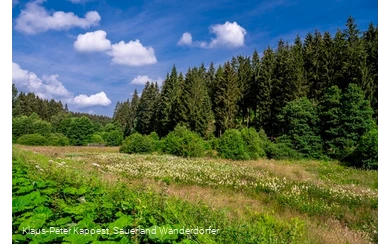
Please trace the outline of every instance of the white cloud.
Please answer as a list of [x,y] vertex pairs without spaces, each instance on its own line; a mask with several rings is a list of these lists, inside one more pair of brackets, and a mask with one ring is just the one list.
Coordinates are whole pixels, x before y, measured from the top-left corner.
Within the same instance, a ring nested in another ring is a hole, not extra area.
[[192,36],[189,32],[185,32],[185,34],[184,32],[178,43],[178,45],[190,45],[188,46],[192,45]]
[[143,75],[139,75],[133,79],[130,83],[130,84],[139,85],[145,85],[147,81],[152,82],[156,82],[156,80],[159,85],[162,84],[163,79],[159,77],[156,79],[152,79],[147,76]]
[[137,39],[134,41],[130,41],[126,43],[123,41],[118,42],[120,43],[112,44],[106,37],[107,33],[102,30],[98,30],[93,32],[87,32],[87,33],[78,35],[77,39],[74,43],[74,47],[77,51],[82,52],[101,52],[106,51],[106,54],[110,56],[112,63],[121,65],[134,66],[140,66],[152,64],[157,63],[157,60],[154,51],[153,47],[147,47],[143,46],[141,42]]
[[83,94],[73,97],[73,94],[67,90],[64,86],[58,79],[59,75],[43,75],[42,79],[38,78],[36,74],[27,70],[23,70],[18,64],[13,62],[12,65],[12,81],[17,87],[19,89],[29,92],[34,92],[38,96],[44,99],[60,99],[65,102],[71,104],[84,108],[88,107],[97,106],[107,106],[111,104],[111,101],[103,91],[99,93],[89,96]]
[[98,24],[101,18],[97,11],[93,11],[87,12],[84,19],[77,16],[72,12],[68,12],[58,11],[50,13],[44,8],[40,4],[45,1],[43,0],[26,3],[26,8],[22,10],[19,16],[16,20],[16,24],[15,29],[21,32],[28,34],[35,34],[40,32],[44,32],[50,30],[58,30],[69,29],[73,27],[88,28],[91,26],[94,26]]
[[105,51],[111,49],[111,44],[110,40],[106,39],[106,37],[107,33],[102,30],[98,30],[93,32],[88,32],[84,34],[79,34],[76,41],[74,43],[74,47],[77,51],[82,52],[94,52]]
[[58,75],[43,76],[42,79],[38,78],[36,74],[27,70],[23,70],[18,64],[13,62],[12,65],[12,79],[13,83],[19,87],[21,87],[29,92],[33,92],[37,95],[45,99],[49,99],[61,97],[65,98],[71,96],[71,94],[63,85],[58,79]]
[[220,24],[214,25],[210,27],[210,31],[215,34],[216,34],[217,37],[211,41],[210,46],[210,47],[221,46],[240,47],[244,45],[244,39],[247,31],[235,22],[231,23],[227,21],[226,23],[222,25]]
[[137,38],[137,40],[126,43],[123,40],[118,43],[112,45],[112,49],[108,53],[112,58],[112,63],[123,65],[134,66],[140,66],[144,65],[153,64],[157,62],[157,60],[154,53],[154,49],[151,47],[144,47],[140,42]]
[[73,97],[72,103],[79,107],[83,107],[102,106],[107,106],[111,104],[111,101],[103,91],[102,92],[89,96],[82,94],[83,95],[79,95],[74,98]]
[[203,48],[226,47],[240,47],[244,45],[245,37],[247,33],[246,30],[235,22],[232,23],[228,21],[224,24],[218,24],[210,26],[210,32],[216,35],[216,37],[212,39],[209,43],[204,41],[197,41],[193,42],[192,35],[188,32],[183,33],[181,38],[177,44],[182,45],[194,46]]

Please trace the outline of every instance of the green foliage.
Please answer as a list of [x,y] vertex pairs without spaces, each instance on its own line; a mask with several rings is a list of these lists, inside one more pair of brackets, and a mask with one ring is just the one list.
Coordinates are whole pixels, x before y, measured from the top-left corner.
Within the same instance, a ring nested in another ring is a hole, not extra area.
[[267,143],[265,147],[265,152],[268,158],[271,159],[279,159],[277,160],[286,159],[297,159],[301,157],[301,156],[298,152],[293,149],[292,149],[287,145],[284,143],[273,143],[269,142],[271,143]]
[[175,118],[177,111],[177,101],[179,97],[180,91],[180,85],[181,80],[178,77],[176,67],[174,64],[170,75],[168,74],[162,86],[161,90],[161,94],[159,100],[157,116],[158,116],[157,129],[158,133],[162,136],[164,136],[174,129],[175,125]]
[[259,157],[263,157],[266,155],[265,152],[261,146],[262,146],[262,142],[259,136],[259,135],[254,128],[245,128],[241,130],[241,134],[243,139],[245,143],[246,150],[248,154],[251,159],[258,159]]
[[88,139],[94,132],[93,125],[89,118],[88,118],[84,116],[80,118],[73,118],[69,126],[70,126],[69,130],[68,135],[67,135],[70,140],[72,145],[85,145],[88,143]]
[[[252,220],[232,222],[222,211],[212,209],[202,204],[194,204],[152,192],[145,192],[145,188],[131,187],[124,183],[108,185],[88,172],[80,171],[71,168],[60,169],[46,165],[48,158],[33,154],[13,152],[12,179],[12,238],[14,242],[45,243],[98,243],[102,242],[113,243],[247,243],[267,243],[271,240],[279,240],[284,243],[300,243],[303,239],[304,227],[302,221],[294,219],[289,223],[280,221],[268,214],[256,214]],[[170,233],[171,230],[206,228],[210,226],[219,229],[218,234],[196,234],[188,235],[181,233]],[[25,234],[22,229],[26,227],[45,229],[52,227],[58,229],[70,229],[70,233]],[[124,229],[137,228],[148,231],[145,235],[114,234],[114,227]],[[110,228],[110,234],[102,232],[98,233],[82,234],[82,229],[94,230]],[[33,165],[38,163],[41,167],[46,166],[45,171],[39,171]],[[27,194],[19,191],[26,186],[30,186],[30,190]],[[29,163],[31,158],[38,159],[33,164]]]
[[68,146],[70,143],[68,138],[62,134],[60,133],[54,133],[47,135],[47,145],[54,146]]
[[108,132],[105,141],[107,146],[117,146],[121,145],[121,144],[123,140],[123,135],[122,131],[117,130],[113,130],[113,131]]
[[320,101],[318,105],[318,111],[320,122],[320,134],[322,139],[324,143],[324,149],[326,154],[332,157],[337,157],[340,155],[340,151],[341,145],[338,140],[339,134],[339,128],[341,125],[340,119],[341,111],[341,99],[342,91],[336,86],[331,86],[326,92]]
[[373,121],[372,117],[373,111],[368,102],[364,97],[364,94],[361,88],[355,84],[350,83],[343,94],[336,86],[330,88],[324,96],[319,105],[319,112],[321,121],[321,136],[324,141],[326,153],[330,156],[342,160],[351,157],[361,137],[372,128]]
[[215,114],[217,135],[221,136],[224,131],[231,128],[235,127],[235,118],[237,114],[238,109],[237,102],[242,98],[242,93],[238,79],[233,66],[230,62],[226,62],[223,67],[218,67],[216,75],[215,94],[213,98],[214,114]]
[[204,78],[206,74],[205,66],[201,66],[198,70],[198,68],[189,69],[183,82],[181,86],[181,91],[177,101],[177,113],[176,118],[184,125],[192,131],[204,137],[210,136],[214,131],[212,106],[210,98],[207,90],[206,83]]
[[367,169],[373,169],[378,170],[378,128],[373,128],[362,136],[351,158],[348,159],[351,166],[360,167]]
[[203,155],[205,149],[204,146],[204,142],[202,138],[197,134],[187,129],[186,127],[179,125],[163,139],[164,144],[163,151],[167,153],[179,156],[188,157],[199,157]]
[[119,150],[119,152],[132,154],[133,153],[149,153],[154,151],[155,149],[155,145],[154,141],[150,136],[142,135],[138,133],[134,133],[127,137],[123,142]]
[[309,157],[316,158],[320,157],[322,149],[321,139],[318,133],[318,116],[314,105],[305,97],[287,103],[278,117],[284,132],[284,135],[279,140],[290,145],[291,148]]
[[43,136],[39,134],[35,133],[37,134],[29,134],[23,135],[17,139],[17,143],[19,144],[26,145],[30,145],[39,146],[46,145],[47,143],[47,139]]
[[100,144],[104,144],[104,140],[98,133],[94,133],[93,136],[92,134],[89,140],[89,143]]
[[143,91],[137,107],[136,118],[137,116],[135,129],[138,133],[145,134],[150,134],[151,132],[156,130],[156,123],[157,109],[158,103],[159,91],[157,83],[153,83],[147,82]]
[[154,140],[157,141],[159,140],[159,135],[157,133],[153,131],[154,132],[151,132],[149,136]]
[[32,127],[33,133],[37,133],[42,135],[45,136],[46,136],[52,132],[52,127],[50,123],[42,120],[40,119],[33,121]]
[[223,158],[238,160],[246,160],[250,158],[247,151],[244,139],[239,131],[235,129],[228,129],[230,130],[226,130],[219,140],[218,151],[219,155]]

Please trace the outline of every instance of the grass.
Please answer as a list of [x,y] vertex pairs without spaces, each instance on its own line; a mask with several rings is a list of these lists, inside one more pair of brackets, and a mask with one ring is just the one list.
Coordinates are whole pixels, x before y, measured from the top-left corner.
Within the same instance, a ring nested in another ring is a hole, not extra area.
[[[118,148],[67,147],[63,148],[49,147],[30,147],[16,145],[14,150],[40,165],[43,169],[55,166],[56,170],[66,168],[55,163],[66,162],[67,170],[78,171],[77,175],[89,173],[81,178],[86,179],[95,177],[115,188],[121,182],[128,185],[130,189],[140,189],[176,202],[172,206],[184,203],[191,208],[207,208],[207,215],[214,216],[212,221],[224,223],[224,228],[229,229],[230,234],[235,233],[246,241],[251,241],[262,227],[269,238],[259,241],[275,243],[285,242],[328,243],[362,243],[377,242],[378,209],[377,171],[366,171],[343,167],[336,162],[259,160],[253,161],[235,161],[202,158],[188,159],[166,155],[136,155],[118,154]],[[202,223],[202,217],[193,219],[193,213],[180,209],[174,218],[180,218],[183,223],[195,222]],[[251,226],[253,232],[247,232],[242,236],[239,227],[224,221]],[[22,154],[25,150],[37,153]],[[226,242],[226,236],[218,240]],[[54,160],[49,166],[49,160]]]

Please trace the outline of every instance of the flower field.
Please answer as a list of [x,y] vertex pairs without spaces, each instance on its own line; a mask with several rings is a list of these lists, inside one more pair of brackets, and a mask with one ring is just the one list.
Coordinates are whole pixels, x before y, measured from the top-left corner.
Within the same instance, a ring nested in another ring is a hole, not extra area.
[[[133,196],[134,205],[145,209],[154,220],[143,222],[132,221],[132,227],[142,226],[146,229],[154,226],[177,225],[194,226],[204,224],[221,227],[223,234],[215,235],[179,236],[164,243],[191,241],[195,243],[218,243],[222,242],[259,243],[362,243],[377,242],[378,216],[378,208],[377,171],[360,170],[344,167],[335,162],[258,160],[254,161],[233,161],[218,159],[196,158],[184,158],[167,155],[149,154],[121,154],[113,149],[99,149],[68,147],[63,148],[14,146],[14,158],[23,159],[23,164],[19,163],[19,167],[26,166],[35,172],[34,177],[63,183],[69,188],[81,189],[85,185],[85,192],[74,197],[75,202],[68,202],[60,197],[66,197],[69,192],[55,195],[56,202],[64,200],[67,205],[77,204],[83,206],[79,199],[89,199],[94,205],[93,191],[90,181],[109,196],[120,186],[126,188],[125,193]],[[91,219],[93,223],[105,228],[115,222],[118,216],[108,214],[104,219]],[[162,243],[147,235],[137,238],[131,236],[133,243]],[[83,218],[75,214],[69,222],[75,225]],[[94,241],[110,240],[111,236],[94,236]],[[119,206],[108,198],[105,203],[115,209]],[[137,220],[138,214],[120,212],[125,215]],[[162,218],[156,211],[169,217]],[[51,194],[47,199],[54,199]]]

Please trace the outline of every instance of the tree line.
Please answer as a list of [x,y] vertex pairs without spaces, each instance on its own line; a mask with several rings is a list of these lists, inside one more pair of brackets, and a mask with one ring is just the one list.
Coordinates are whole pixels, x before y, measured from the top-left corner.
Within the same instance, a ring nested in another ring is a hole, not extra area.
[[[209,141],[220,138],[228,131],[232,135],[238,135],[230,131],[252,128],[273,143],[296,151],[305,157],[316,158],[327,157],[345,161],[354,161],[358,155],[374,164],[377,160],[378,87],[378,27],[370,24],[365,32],[360,30],[351,16],[347,21],[344,30],[337,30],[333,37],[329,32],[322,33],[317,30],[307,34],[303,41],[298,35],[292,45],[280,39],[275,49],[267,47],[260,56],[256,49],[251,56],[236,56],[216,68],[212,62],[207,68],[203,63],[198,67],[190,67],[185,74],[179,73],[174,65],[160,88],[157,83],[147,82],[140,96],[136,89],[131,98],[116,104],[112,120],[120,129],[123,139],[134,133],[146,135],[156,132],[159,138],[164,138],[177,127],[184,127]],[[42,119],[53,118],[49,108],[44,116],[39,115]]]

